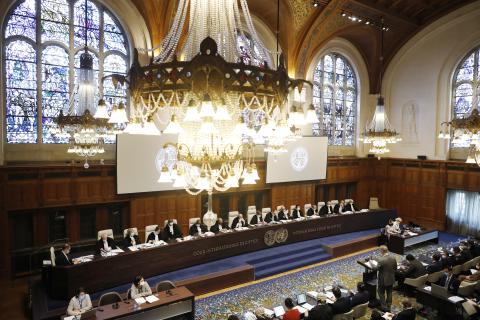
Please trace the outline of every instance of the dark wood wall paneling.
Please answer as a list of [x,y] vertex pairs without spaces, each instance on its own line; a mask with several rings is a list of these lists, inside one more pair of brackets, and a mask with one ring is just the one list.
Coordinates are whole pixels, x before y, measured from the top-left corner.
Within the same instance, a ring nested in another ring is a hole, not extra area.
[[[89,208],[96,211],[95,225],[98,230],[112,227],[112,209],[121,212],[122,227],[137,226],[142,239],[145,225],[162,223],[169,218],[176,218],[184,231],[188,231],[188,218],[197,217],[205,210],[206,195],[192,196],[183,191],[161,192],[124,195],[116,195],[115,169],[114,165],[94,166],[87,170],[81,166],[7,166],[0,168],[0,205],[1,245],[0,264],[7,272],[11,264],[10,254],[13,250],[12,239],[13,232],[19,232],[12,223],[14,215],[22,215],[27,220],[18,219],[22,223],[28,223],[32,226],[31,247],[24,250],[30,250],[49,244],[50,218],[56,212],[65,213],[65,234],[70,242],[80,244],[89,240],[81,239],[79,227],[82,209]],[[343,159],[331,158],[328,163],[326,180],[265,185],[265,163],[258,163],[261,179],[257,185],[243,187],[224,193],[213,194],[213,210],[225,216],[227,212],[255,204],[262,207],[311,203],[337,198],[353,197],[361,208],[368,207],[369,197],[378,197],[381,207],[397,209],[399,214],[406,220],[441,229],[445,228],[445,198],[447,189],[456,189],[480,191],[480,167],[457,162],[409,160],[403,159],[381,159],[351,158]]]

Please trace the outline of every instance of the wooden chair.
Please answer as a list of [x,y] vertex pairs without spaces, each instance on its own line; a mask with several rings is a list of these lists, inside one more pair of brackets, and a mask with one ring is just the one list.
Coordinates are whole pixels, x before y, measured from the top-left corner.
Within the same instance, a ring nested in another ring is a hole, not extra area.
[[107,305],[112,304],[118,302],[122,302],[123,300],[119,293],[115,292],[110,292],[103,294],[100,298],[98,302],[98,306]]
[[172,289],[176,287],[176,286],[173,282],[166,280],[164,281],[160,281],[162,282],[157,283],[156,288],[156,292],[160,292]]

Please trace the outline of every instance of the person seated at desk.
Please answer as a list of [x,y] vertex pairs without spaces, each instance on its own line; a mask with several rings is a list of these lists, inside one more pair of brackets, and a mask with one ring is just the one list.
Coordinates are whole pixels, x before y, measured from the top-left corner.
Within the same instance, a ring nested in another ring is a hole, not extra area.
[[331,202],[329,200],[326,205],[321,208],[320,216],[321,215],[333,214],[334,212],[334,208]]
[[275,210],[273,213],[271,211],[266,214],[265,217],[264,221],[267,223],[269,223],[273,221],[278,222],[279,220],[278,211]]
[[300,316],[301,316],[300,312],[296,309],[294,309],[294,304],[292,299],[290,298],[286,298],[284,303],[287,310],[286,311],[282,319],[285,320],[300,320]]
[[468,275],[460,275],[458,278],[460,282],[464,281],[469,282],[476,282],[480,280],[480,262],[478,263],[477,263],[473,269],[478,271],[476,273]]
[[441,255],[441,260],[443,267],[443,269],[447,268],[453,265],[453,259],[450,255],[447,249],[442,249],[440,253]]
[[160,241],[161,239],[161,234],[160,227],[157,225],[154,231],[150,232],[147,237],[147,243],[156,243]]
[[100,238],[97,242],[96,248],[97,254],[100,254],[102,251],[107,252],[111,251],[111,250],[116,248],[116,246],[114,241],[110,236],[109,238],[106,232],[102,232],[100,236]]
[[288,211],[286,212],[285,208],[283,206],[279,209],[278,214],[279,221],[285,220],[289,220]]
[[67,243],[63,245],[62,250],[61,250],[55,254],[55,265],[58,266],[65,266],[72,265],[76,262],[72,259],[70,257],[71,246]]
[[75,316],[80,315],[85,312],[91,309],[92,309],[92,305],[91,300],[89,294],[87,294],[84,288],[80,287],[81,288],[78,288],[75,296],[71,298],[71,299],[68,305],[67,311],[67,315],[70,316]]
[[456,295],[459,287],[460,286],[460,282],[458,278],[453,274],[453,269],[450,265],[446,270],[446,271],[438,281],[437,284],[440,286],[447,288],[447,291],[451,293]]
[[301,212],[299,204],[298,206],[297,204],[293,210],[291,219],[292,218],[293,219],[297,219],[301,217],[302,217],[302,213]]
[[332,320],[333,318],[333,314],[331,306],[327,304],[325,299],[324,298],[320,298],[317,305],[314,307],[309,311],[308,312],[305,317],[306,320]]
[[473,239],[469,239],[468,241],[471,255],[473,256],[471,257],[476,257],[480,256],[480,245],[477,241]]
[[332,304],[330,304],[332,311],[334,315],[349,312],[351,309],[350,301],[350,297],[342,297],[342,294],[340,288],[336,287],[332,288],[332,292],[335,297],[335,302]]
[[441,260],[441,254],[437,252],[438,253],[434,253],[432,257],[433,262],[427,266],[426,265],[426,270],[429,274],[443,270],[444,266],[442,261]]
[[401,225],[403,220],[401,220],[403,219],[399,217],[394,220],[392,229],[394,230],[392,231],[398,234],[401,234],[403,232],[402,225]]
[[345,206],[345,210],[343,211],[349,211],[354,212],[358,211],[358,210],[354,203],[354,200],[350,200]]
[[370,294],[365,285],[363,282],[358,282],[357,285],[357,291],[354,295],[350,296],[350,305],[352,308],[358,305],[363,304],[369,302],[370,298]]
[[400,232],[396,229],[394,227],[394,221],[390,219],[389,219],[388,223],[385,228],[385,233],[387,236],[387,238],[390,238],[390,235],[395,234],[400,234]]
[[392,319],[393,320],[415,320],[416,318],[416,312],[412,305],[412,304],[409,299],[405,299],[401,302],[403,309],[403,310],[396,314]]
[[406,278],[412,278],[414,279],[427,274],[426,269],[420,261],[416,259],[412,254],[407,254],[406,258],[406,262],[407,262],[405,267],[400,267],[395,273],[399,286],[402,286]]
[[174,223],[173,219],[169,219],[166,226],[165,226],[163,231],[164,237],[166,241],[178,239],[176,238],[181,238],[184,236],[183,235],[179,227],[176,223]]
[[256,225],[264,222],[262,216],[261,212],[257,210],[256,213],[251,219],[249,223],[251,225]]
[[309,217],[316,215],[318,215],[317,206],[315,205],[313,205],[307,210],[306,215]]
[[347,211],[346,209],[345,202],[344,200],[341,200],[340,203],[336,204],[334,207],[334,213],[336,214],[340,214]]
[[190,236],[194,236],[201,235],[208,231],[207,226],[203,224],[202,224],[200,219],[196,219],[198,220],[189,228],[189,234]]
[[136,298],[148,296],[152,294],[152,291],[148,283],[144,280],[143,276],[138,275],[140,276],[136,276],[133,282],[131,287],[130,292],[131,299],[136,299]]
[[128,229],[127,233],[124,239],[124,245],[126,248],[137,245],[141,243],[139,238],[137,234],[135,234],[135,230],[133,228],[129,228],[131,229]]
[[230,227],[231,229],[235,229],[243,227],[245,227],[246,223],[244,219],[243,214],[239,213],[237,217],[234,218]]
[[460,253],[464,261],[466,262],[470,261],[473,257],[470,251],[470,249],[467,241],[461,243],[460,248],[461,253]]
[[450,258],[451,264],[453,266],[460,265],[466,262],[466,261],[463,255],[459,246],[455,246],[454,248],[453,246],[453,254]]
[[213,226],[211,226],[210,231],[216,234],[225,229],[225,230],[228,229],[228,225],[225,223],[224,223],[222,218],[218,218]]

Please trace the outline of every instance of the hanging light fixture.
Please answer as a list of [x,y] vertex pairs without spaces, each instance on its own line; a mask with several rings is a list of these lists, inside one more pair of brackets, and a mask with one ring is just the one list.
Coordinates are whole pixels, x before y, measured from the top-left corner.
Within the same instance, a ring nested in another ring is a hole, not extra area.
[[[441,129],[438,138],[447,140],[452,138],[453,135],[452,143],[455,144],[469,145],[469,151],[466,163],[477,163],[480,167],[480,117],[479,110],[474,106],[469,116],[465,118],[456,118],[448,122],[444,122],[439,125]],[[476,106],[475,102],[471,105]]]
[[[374,114],[372,119],[366,126],[364,131],[361,136],[360,141],[366,144],[373,144],[369,151],[371,153],[379,156],[384,154],[390,152],[388,145],[397,143],[397,142],[401,141],[401,137],[392,126],[388,119],[385,108],[384,99],[381,93],[378,98]],[[384,52],[384,28],[381,28],[381,46],[380,69],[380,92],[382,87],[383,64],[384,58],[383,56]]]
[[[94,80],[93,61],[93,57],[88,50],[87,34],[88,26],[88,2],[85,0],[84,7],[84,51],[80,56],[80,67],[77,72],[78,84],[70,100],[69,110],[65,113],[62,109],[55,120],[59,129],[54,133],[60,137],[69,137],[69,145],[67,152],[85,158],[84,168],[89,168],[88,159],[104,152],[104,140],[107,138],[114,139],[116,134],[121,132],[129,121],[127,116],[125,104],[121,101],[118,105],[113,105],[111,114],[109,116],[107,105],[103,99],[99,99],[98,106],[95,102],[98,96],[97,85]],[[102,81],[111,77],[114,87],[124,84],[125,79],[114,74],[104,77]],[[139,133],[139,129],[138,122],[129,128],[128,132],[134,134]]]

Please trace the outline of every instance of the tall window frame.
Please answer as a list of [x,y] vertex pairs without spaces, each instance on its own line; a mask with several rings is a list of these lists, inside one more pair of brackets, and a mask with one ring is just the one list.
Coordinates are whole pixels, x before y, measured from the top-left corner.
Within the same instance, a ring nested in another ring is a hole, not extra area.
[[[452,92],[451,109],[451,115],[452,119],[459,118],[467,118],[475,107],[480,110],[480,46],[467,53],[461,60],[457,66],[453,75],[451,87]],[[467,148],[471,146],[467,143],[463,142],[454,143],[452,139],[451,146],[454,148]]]
[[69,142],[53,135],[52,130],[56,126],[54,119],[62,109],[66,113],[75,102],[74,95],[80,54],[84,51],[84,34],[87,34],[88,52],[94,56],[95,78],[97,82],[97,98],[103,97],[110,106],[121,101],[127,102],[129,97],[126,88],[115,88],[110,80],[106,80],[103,84],[97,80],[111,73],[127,74],[131,59],[131,49],[128,36],[115,14],[96,0],[87,0],[87,28],[85,28],[85,0],[22,0],[15,3],[7,15],[3,27],[3,56],[4,84],[2,88],[5,98],[3,102],[5,113],[4,122],[5,144],[52,144]]
[[329,146],[355,147],[355,141],[357,126],[357,113],[359,92],[357,76],[352,64],[344,55],[336,52],[329,52],[321,56],[316,65],[313,72],[313,81],[312,102],[316,110],[320,123],[313,126],[313,135],[327,135]]

